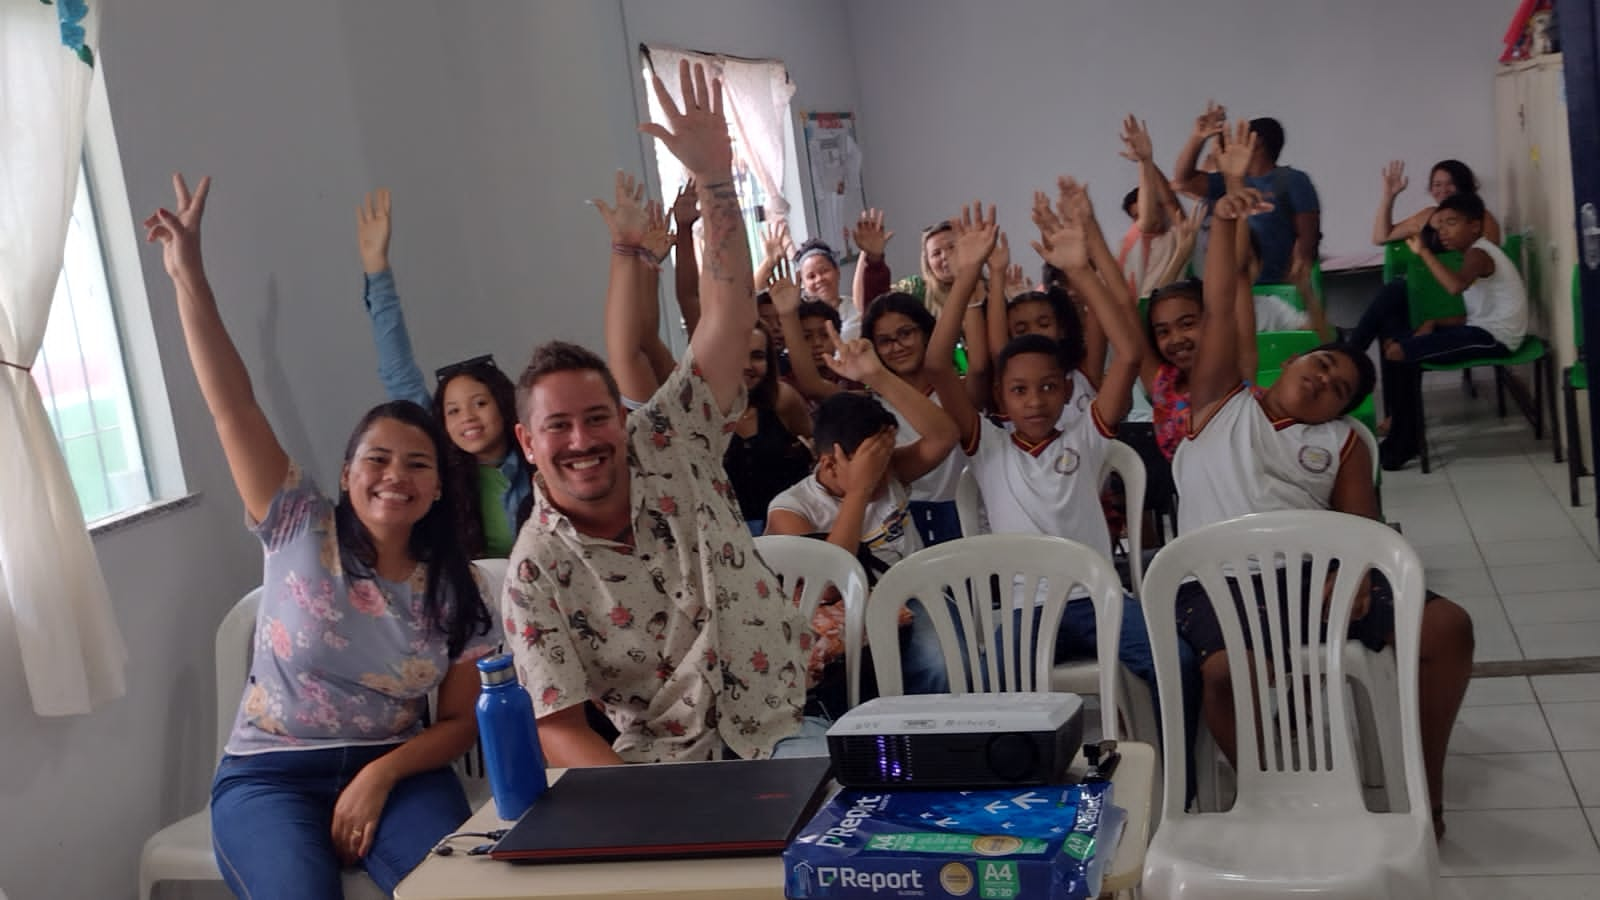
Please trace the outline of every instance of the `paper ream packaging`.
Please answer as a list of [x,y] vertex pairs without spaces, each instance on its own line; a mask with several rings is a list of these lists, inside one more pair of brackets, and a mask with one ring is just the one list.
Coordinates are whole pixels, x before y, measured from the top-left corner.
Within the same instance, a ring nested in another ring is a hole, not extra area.
[[865,898],[973,898],[977,900],[1075,900],[1099,896],[1103,866],[1114,853],[1124,815],[1112,807],[1109,783],[974,791],[844,791],[835,797],[801,830],[784,854],[786,897],[802,900]]

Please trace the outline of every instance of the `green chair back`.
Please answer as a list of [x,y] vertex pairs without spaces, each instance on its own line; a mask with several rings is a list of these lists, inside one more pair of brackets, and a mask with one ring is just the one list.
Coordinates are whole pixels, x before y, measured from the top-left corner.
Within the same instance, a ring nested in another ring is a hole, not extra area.
[[[1289,358],[1307,352],[1320,346],[1322,342],[1314,331],[1296,331],[1258,332],[1256,336],[1258,355],[1258,380],[1266,373],[1271,372],[1275,381],[1277,373]],[[1268,386],[1271,382],[1262,382],[1263,386]]]
[[1385,284],[1405,275],[1408,263],[1416,258],[1404,241],[1391,241],[1384,245],[1383,281]]
[[1304,312],[1306,308],[1305,300],[1295,285],[1291,284],[1274,283],[1253,285],[1252,290],[1255,295],[1269,295],[1277,297],[1295,309]]
[[[1426,320],[1464,316],[1466,311],[1461,296],[1449,293],[1434,277],[1424,262],[1413,254],[1405,269],[1409,303],[1410,322],[1414,329]],[[1450,270],[1457,270],[1461,267],[1463,259],[1461,252],[1453,251],[1437,255],[1437,259]]]

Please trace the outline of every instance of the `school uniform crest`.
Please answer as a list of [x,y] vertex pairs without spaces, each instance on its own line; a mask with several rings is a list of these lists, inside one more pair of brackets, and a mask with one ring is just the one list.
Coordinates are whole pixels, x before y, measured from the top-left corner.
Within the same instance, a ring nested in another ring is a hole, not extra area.
[[1327,471],[1333,462],[1333,456],[1329,451],[1321,447],[1313,445],[1303,445],[1298,452],[1298,461],[1301,467],[1313,474],[1321,474]]
[[1055,460],[1052,467],[1055,472],[1062,475],[1071,475],[1077,471],[1081,463],[1081,458],[1077,451],[1071,448],[1064,447]]

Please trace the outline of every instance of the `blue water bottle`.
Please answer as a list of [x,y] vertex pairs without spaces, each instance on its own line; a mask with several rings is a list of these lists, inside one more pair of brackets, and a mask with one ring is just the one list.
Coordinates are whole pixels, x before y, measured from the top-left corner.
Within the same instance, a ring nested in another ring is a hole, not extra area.
[[511,655],[499,655],[480,659],[477,664],[481,681],[481,691],[476,707],[480,738],[484,753],[485,765],[498,815],[503,820],[516,821],[548,787],[544,757],[539,743],[531,699],[518,681]]

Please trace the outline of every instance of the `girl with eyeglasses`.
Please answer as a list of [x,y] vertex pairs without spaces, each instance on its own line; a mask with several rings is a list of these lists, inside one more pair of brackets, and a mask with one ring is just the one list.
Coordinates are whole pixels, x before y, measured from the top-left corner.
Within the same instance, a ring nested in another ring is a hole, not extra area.
[[430,410],[449,440],[444,476],[451,481],[456,501],[454,515],[468,553],[474,557],[503,558],[509,554],[531,498],[532,469],[518,449],[511,430],[517,420],[514,384],[486,355],[437,369],[434,389],[430,394],[413,352],[387,254],[392,230],[390,191],[381,189],[367,195],[358,210],[358,236],[365,280],[365,305],[371,322],[379,363],[379,377],[390,400],[408,400]]

